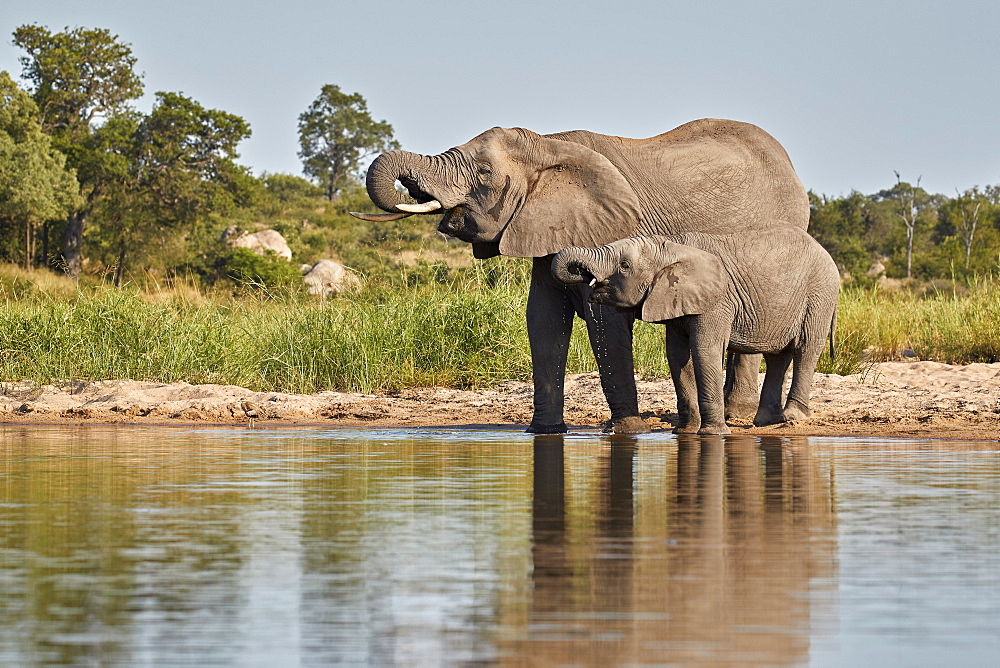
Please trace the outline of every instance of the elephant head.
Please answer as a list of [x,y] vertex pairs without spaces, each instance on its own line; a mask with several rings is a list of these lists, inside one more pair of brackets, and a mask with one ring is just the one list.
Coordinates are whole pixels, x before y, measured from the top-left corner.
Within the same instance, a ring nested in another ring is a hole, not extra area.
[[552,264],[552,273],[557,280],[567,284],[588,282],[594,289],[590,301],[624,308],[641,307],[641,320],[657,322],[682,316],[704,313],[718,302],[726,291],[729,276],[719,256],[657,235],[624,239],[598,248],[569,247],[556,254]]
[[[637,225],[641,219],[639,200],[619,170],[605,156],[581,144],[545,137],[523,129],[493,128],[460,146],[433,157],[397,150],[378,156],[367,172],[367,191],[373,202],[389,214],[353,214],[362,219],[391,220],[414,214],[444,213],[438,231],[471,243],[476,257],[490,257],[499,253],[516,257],[542,257],[573,245],[596,247],[623,237],[621,220]],[[394,187],[398,180],[417,203],[412,203]]]

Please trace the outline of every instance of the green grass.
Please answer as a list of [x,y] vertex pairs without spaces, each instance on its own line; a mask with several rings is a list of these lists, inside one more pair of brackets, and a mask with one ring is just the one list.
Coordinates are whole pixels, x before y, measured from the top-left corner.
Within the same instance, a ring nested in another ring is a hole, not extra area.
[[991,279],[982,279],[973,283],[967,292],[961,295],[951,291],[929,293],[922,295],[906,292],[887,292],[878,288],[846,290],[840,296],[838,338],[850,337],[853,351],[862,351],[874,361],[897,360],[905,349],[910,349],[921,359],[957,364],[1000,361],[1000,284]]
[[[374,284],[361,292],[324,301],[296,295],[274,300],[266,296],[207,295],[189,287],[149,293],[98,287],[68,289],[65,284],[33,284],[31,277],[0,272],[0,381],[60,382],[76,379],[135,379],[148,381],[234,384],[261,391],[311,392],[324,389],[370,392],[416,386],[485,387],[507,380],[529,380],[531,367],[524,321],[527,263],[477,264],[451,283],[401,288]],[[983,281],[973,286],[966,296],[939,293],[925,296],[856,289],[842,292],[838,326],[839,359],[821,361],[820,372],[860,373],[870,361],[897,359],[907,347],[921,358],[953,363],[1000,361],[1000,291],[995,283]],[[636,323],[636,369],[647,378],[667,376],[662,326]],[[570,372],[595,370],[584,325],[578,319],[569,351]]]

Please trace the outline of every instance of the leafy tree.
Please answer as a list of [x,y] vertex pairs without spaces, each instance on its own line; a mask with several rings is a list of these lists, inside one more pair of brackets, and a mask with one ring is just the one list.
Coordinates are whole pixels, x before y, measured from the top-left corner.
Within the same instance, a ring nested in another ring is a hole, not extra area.
[[864,245],[867,224],[870,220],[866,213],[868,198],[855,190],[849,196],[840,198],[830,198],[809,192],[811,212],[810,216],[809,231],[831,255],[838,265],[853,275],[860,275],[867,271],[873,258],[873,252]]
[[113,248],[115,253],[115,284],[121,283],[129,252],[149,243],[154,235],[172,231],[183,231],[213,212],[228,211],[247,203],[247,198],[254,190],[254,180],[245,167],[236,164],[238,143],[251,134],[246,120],[227,112],[209,109],[178,93],[159,92],[153,109],[148,116],[118,116],[106,123],[108,131],[95,133],[97,137],[108,136],[113,130],[115,139],[106,147],[104,164],[107,168],[104,195],[97,209],[101,216],[101,236],[106,248]]
[[[136,60],[129,45],[105,29],[74,28],[55,33],[39,25],[22,25],[15,30],[13,43],[28,52],[20,60],[23,68],[22,77],[31,83],[31,93],[40,110],[43,130],[52,134],[55,146],[66,154],[68,165],[76,170],[80,186],[80,198],[76,207],[68,214],[63,252],[66,271],[72,276],[78,276],[82,266],[83,234],[90,216],[113,181],[118,178],[119,161],[113,153],[107,153],[108,144],[120,139],[120,128],[113,128],[111,133],[102,130],[116,116],[131,118],[130,102],[140,97],[143,91],[141,76],[134,71]],[[107,119],[103,125],[95,122],[100,118]]]
[[953,211],[958,214],[956,218],[958,223],[957,228],[962,240],[965,252],[965,268],[969,270],[972,249],[975,239],[976,232],[984,212],[985,198],[981,196],[977,185],[963,193],[957,193],[957,197],[953,201]]
[[322,190],[309,181],[299,176],[277,173],[264,173],[261,178],[267,191],[281,203],[291,203],[322,195]]
[[919,186],[920,178],[915,186],[902,181],[898,172],[896,172],[897,182],[893,188],[881,191],[870,198],[874,203],[892,206],[895,210],[893,217],[903,223],[905,234],[905,278],[913,277],[913,261],[915,242],[918,231],[926,232],[933,229],[938,206],[941,201],[940,197],[929,194]]
[[939,208],[935,239],[947,259],[945,264],[956,265],[954,254],[949,255],[948,249],[960,247],[962,257],[958,262],[964,266],[964,275],[969,276],[976,271],[983,271],[996,264],[998,232],[995,223],[1000,213],[1000,186],[987,186],[982,189],[976,186],[962,192],[956,191],[956,197],[943,202]]
[[376,122],[371,118],[365,99],[358,93],[344,94],[337,85],[329,84],[322,87],[319,95],[299,117],[299,157],[303,160],[303,172],[317,181],[324,190],[328,199],[333,202],[342,188],[358,175],[362,159],[374,154],[399,148],[399,144],[393,138],[393,127],[385,121]]
[[72,171],[65,168],[65,156],[53,147],[50,137],[43,132],[35,104],[27,93],[19,89],[6,71],[0,71],[0,218],[15,226],[22,227],[24,232],[24,264],[26,268],[34,265],[36,228],[42,222],[65,215],[77,203],[79,186]]
[[13,32],[13,43],[26,51],[28,55],[20,58],[23,69],[22,78],[29,80],[33,87],[33,96],[41,112],[43,129],[51,133],[76,135],[87,133],[97,118],[127,110],[129,101],[142,97],[143,89],[141,78],[134,70],[136,60],[129,45],[121,42],[106,29],[66,28],[64,32],[53,33],[43,26],[23,24]]

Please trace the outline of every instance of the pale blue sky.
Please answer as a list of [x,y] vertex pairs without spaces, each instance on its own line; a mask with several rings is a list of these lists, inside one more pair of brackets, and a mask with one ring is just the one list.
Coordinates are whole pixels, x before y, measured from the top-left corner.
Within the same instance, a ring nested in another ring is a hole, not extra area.
[[805,185],[820,194],[872,193],[895,183],[894,170],[931,191],[953,196],[957,188],[1000,183],[1000,50],[996,46],[1000,4],[959,0],[947,2],[876,0],[737,2],[566,0],[506,0],[502,2],[303,1],[217,0],[95,0],[89,3],[64,0],[0,1],[0,66],[18,79],[20,50],[10,44],[10,33],[21,23],[38,23],[55,30],[78,26],[107,28],[132,45],[149,94],[140,106],[147,110],[155,90],[181,91],[205,105],[241,115],[251,123],[254,137],[241,145],[242,162],[259,171],[298,173],[297,118],[327,82],[364,95],[374,118],[391,122],[404,149],[436,154],[493,126],[520,126],[542,133],[581,129],[633,137],[652,136],[695,118],[722,117],[757,123],[784,143]]

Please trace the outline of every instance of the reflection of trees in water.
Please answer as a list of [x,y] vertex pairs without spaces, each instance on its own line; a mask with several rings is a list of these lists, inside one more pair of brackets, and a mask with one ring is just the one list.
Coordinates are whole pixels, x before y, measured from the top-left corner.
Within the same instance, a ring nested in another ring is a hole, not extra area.
[[514,593],[515,605],[524,608],[529,568],[531,457],[525,450],[506,443],[484,443],[471,440],[450,442],[342,443],[342,466],[326,466],[304,486],[301,563],[304,591],[299,623],[309,641],[309,662],[324,664],[373,665],[418,665],[440,656],[446,662],[473,663],[493,657],[498,590]]
[[[0,527],[0,582],[4,584],[0,615],[11,628],[32,629],[0,637],[0,647],[12,636],[19,636],[14,655],[45,663],[74,664],[115,657],[114,663],[129,664],[134,647],[123,639],[173,643],[171,631],[184,638],[185,645],[211,663],[206,647],[220,646],[220,657],[228,653],[216,638],[205,639],[202,623],[193,620],[195,611],[213,608],[220,616],[237,606],[239,571],[247,558],[240,546],[241,516],[216,517],[210,524],[200,525],[182,509],[238,504],[242,493],[234,487],[203,488],[204,478],[219,464],[205,465],[203,454],[183,438],[175,438],[167,449],[146,433],[96,427],[50,430],[26,427],[5,430],[0,438],[0,449],[6,456],[0,465]],[[235,447],[226,473],[239,472],[240,450]],[[162,622],[146,626],[143,634],[129,628],[142,625],[144,614]],[[193,439],[199,449],[204,443]]]
[[219,644],[219,630],[252,629],[263,645],[270,634],[300,633],[290,643],[312,662],[399,662],[433,655],[456,661],[499,660],[546,663],[693,662],[712,654],[746,664],[803,662],[817,580],[832,577],[835,555],[829,462],[812,459],[805,440],[683,438],[679,441],[617,437],[600,441],[539,436],[532,451],[501,442],[276,440],[262,453],[258,440],[204,441],[204,436],[169,437],[159,444],[142,433],[86,431],[69,440],[60,432],[49,448],[33,433],[6,432],[7,461],[0,463],[5,526],[0,545],[18,569],[0,572],[8,597],[0,609],[46,633],[23,633],[23,648],[70,663],[94,650],[82,644],[50,646],[47,633],[71,634],[115,628],[114,637],[139,640],[101,643],[106,655],[127,659],[135,641],[152,649],[179,637],[221,663],[236,661],[240,647]]
[[[811,609],[820,601],[830,601],[829,581],[837,570],[830,468],[811,458],[807,439],[732,437],[679,437],[676,452],[631,438],[613,438],[595,457],[592,445],[586,449],[591,465],[584,476],[578,469],[583,461],[570,441],[550,437],[536,440],[533,518],[533,595],[524,634],[503,654],[532,657],[536,663],[623,663],[657,660],[685,662],[728,660],[746,665],[797,662],[807,660],[811,616],[828,611]],[[817,590],[826,590],[826,596],[810,595]]]

